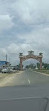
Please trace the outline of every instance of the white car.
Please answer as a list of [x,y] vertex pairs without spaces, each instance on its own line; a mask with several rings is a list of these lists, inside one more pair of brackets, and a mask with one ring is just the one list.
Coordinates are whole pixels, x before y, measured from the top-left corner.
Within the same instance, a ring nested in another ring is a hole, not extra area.
[[2,69],[2,73],[15,73],[16,71],[12,69],[8,68],[4,68],[6,69]]
[[7,68],[3,69],[2,68],[2,73],[8,73],[9,71],[9,69]]

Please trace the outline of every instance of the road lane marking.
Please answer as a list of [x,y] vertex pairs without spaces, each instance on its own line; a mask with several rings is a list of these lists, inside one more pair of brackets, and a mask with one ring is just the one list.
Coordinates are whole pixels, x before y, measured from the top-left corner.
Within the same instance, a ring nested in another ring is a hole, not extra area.
[[29,84],[30,84],[30,80],[28,79]]

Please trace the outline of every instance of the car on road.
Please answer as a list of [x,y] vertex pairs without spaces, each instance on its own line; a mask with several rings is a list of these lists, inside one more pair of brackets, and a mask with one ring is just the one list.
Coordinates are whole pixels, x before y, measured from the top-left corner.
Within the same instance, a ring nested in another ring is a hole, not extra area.
[[3,70],[2,68],[2,73],[8,73],[10,71],[6,68],[4,68]]
[[16,71],[10,68],[4,68],[4,70],[3,68],[1,72],[4,73],[15,73]]

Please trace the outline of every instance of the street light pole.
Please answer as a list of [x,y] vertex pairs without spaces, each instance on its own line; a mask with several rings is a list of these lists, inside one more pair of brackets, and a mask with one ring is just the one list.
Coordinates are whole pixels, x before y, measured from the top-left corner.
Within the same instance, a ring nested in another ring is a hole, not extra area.
[[6,55],[6,63],[7,61],[7,53]]

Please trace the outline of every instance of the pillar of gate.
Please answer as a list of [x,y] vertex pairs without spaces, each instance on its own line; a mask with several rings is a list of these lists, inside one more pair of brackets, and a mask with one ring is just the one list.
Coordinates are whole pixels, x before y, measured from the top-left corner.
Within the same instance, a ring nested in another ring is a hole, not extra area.
[[20,63],[20,70],[23,70],[22,60],[23,54],[24,53],[19,53]]
[[42,60],[43,54],[41,53],[39,53],[40,59],[40,71],[42,68]]
[[40,58],[40,71],[42,68],[42,58]]

